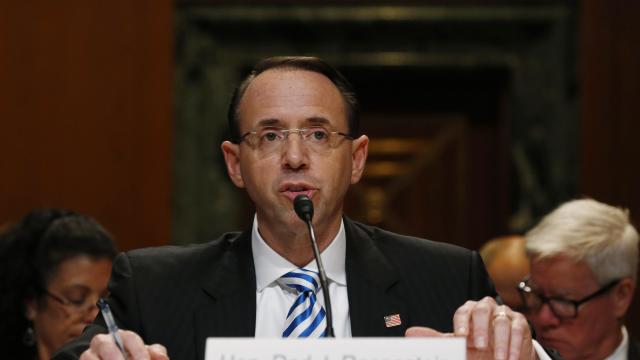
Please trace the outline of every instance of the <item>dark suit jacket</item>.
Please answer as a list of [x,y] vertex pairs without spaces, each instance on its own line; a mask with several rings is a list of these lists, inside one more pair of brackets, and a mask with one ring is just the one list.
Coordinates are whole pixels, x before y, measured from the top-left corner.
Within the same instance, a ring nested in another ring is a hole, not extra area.
[[627,359],[630,360],[640,360],[640,342],[635,341],[630,336],[629,341],[629,345],[627,355]]
[[[185,247],[165,247],[136,250],[119,255],[115,260],[110,285],[110,304],[119,327],[137,332],[148,343],[159,343],[166,346],[172,360],[189,359],[203,359],[206,337],[250,337],[254,335],[256,312],[255,274],[251,249],[251,231],[240,233],[229,233],[210,243]],[[403,336],[407,327],[419,325],[431,327],[440,331],[451,332],[453,313],[467,300],[496,294],[477,252],[447,244],[399,235],[355,222],[344,218],[347,243],[346,268],[350,318],[353,336]],[[96,322],[87,328],[82,336],[65,347],[54,359],[75,359],[88,345],[90,340],[96,333],[105,332],[102,319],[99,315]],[[384,316],[399,313],[403,324],[390,328],[385,327]]]

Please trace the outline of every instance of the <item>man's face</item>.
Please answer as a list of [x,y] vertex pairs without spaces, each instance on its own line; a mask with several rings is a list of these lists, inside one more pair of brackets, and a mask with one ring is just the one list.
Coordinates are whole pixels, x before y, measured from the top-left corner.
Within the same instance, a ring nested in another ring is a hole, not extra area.
[[[349,186],[360,179],[366,158],[368,140],[365,135],[352,141],[340,135],[335,146],[324,152],[315,151],[297,133],[292,133],[276,151],[266,152],[246,141],[236,145],[226,142],[222,146],[230,177],[237,186],[245,188],[256,206],[260,227],[284,227],[288,229],[303,229],[304,225],[293,211],[293,199],[300,194],[306,194],[312,199],[315,206],[314,225],[334,228],[339,222],[342,214],[343,200]],[[267,71],[256,77],[248,87],[238,106],[240,134],[257,129],[272,128],[295,129],[319,126],[344,133],[349,132],[344,101],[338,90],[329,79],[318,73],[300,70],[278,69]]]
[[[583,304],[578,307],[577,317],[572,319],[559,319],[551,310],[547,304],[543,305],[538,311],[532,311],[527,315],[535,329],[538,341],[545,347],[555,348],[566,360],[581,359],[602,359],[616,348],[620,339],[619,307],[614,295],[615,286],[612,290]],[[533,290],[548,297],[558,297],[570,300],[580,300],[600,289],[595,277],[589,267],[583,262],[576,262],[563,256],[546,259],[532,261],[530,279]]]

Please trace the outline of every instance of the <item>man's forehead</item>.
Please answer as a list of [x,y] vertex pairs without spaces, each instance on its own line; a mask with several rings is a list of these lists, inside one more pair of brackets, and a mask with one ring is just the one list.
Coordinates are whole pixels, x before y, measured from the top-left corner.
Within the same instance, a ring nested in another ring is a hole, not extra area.
[[[322,93],[342,97],[336,86],[325,76],[319,73],[307,70],[281,68],[283,69],[270,69],[256,76],[248,86],[242,100],[249,98],[253,100],[264,101],[268,101],[274,96],[284,95],[291,96],[307,96]],[[328,101],[334,99],[326,99]]]
[[592,287],[597,286],[597,281],[595,276],[585,261],[580,261],[564,256],[539,259],[534,259],[531,264],[531,278],[536,287],[543,287],[547,290],[550,290],[559,293],[574,293],[586,287]]
[[337,87],[324,75],[312,71],[296,69],[270,69],[256,76],[247,88],[239,103],[238,110],[241,121],[250,121],[253,127],[263,123],[286,122],[290,116],[297,115],[297,121],[310,124],[324,122],[335,126],[346,120],[346,108],[344,100]]

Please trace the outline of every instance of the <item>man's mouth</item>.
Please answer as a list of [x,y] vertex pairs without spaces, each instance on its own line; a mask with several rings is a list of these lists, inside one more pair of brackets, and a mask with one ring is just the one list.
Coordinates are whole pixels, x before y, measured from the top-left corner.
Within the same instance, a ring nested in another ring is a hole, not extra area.
[[539,336],[538,341],[542,343],[546,346],[555,348],[562,345],[565,342],[560,340],[553,337],[545,336]]
[[305,195],[312,198],[317,189],[308,184],[301,184],[303,183],[294,184],[288,183],[290,184],[284,184],[280,189],[281,193],[292,201],[299,195]]

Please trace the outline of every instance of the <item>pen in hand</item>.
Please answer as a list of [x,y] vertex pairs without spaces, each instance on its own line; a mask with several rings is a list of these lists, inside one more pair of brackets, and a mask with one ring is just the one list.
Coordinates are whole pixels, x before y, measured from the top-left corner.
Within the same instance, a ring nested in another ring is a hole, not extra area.
[[104,319],[109,332],[112,336],[116,344],[120,350],[124,358],[124,359],[128,359],[127,358],[126,352],[121,338],[118,333],[118,328],[116,324],[110,309],[107,303],[103,299],[99,299],[97,304],[101,312]]

